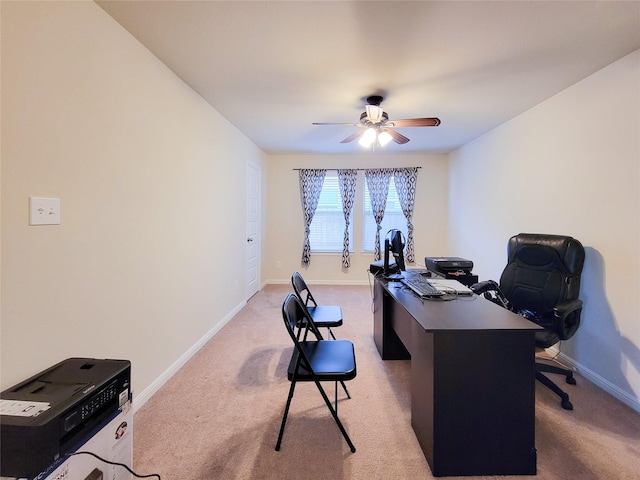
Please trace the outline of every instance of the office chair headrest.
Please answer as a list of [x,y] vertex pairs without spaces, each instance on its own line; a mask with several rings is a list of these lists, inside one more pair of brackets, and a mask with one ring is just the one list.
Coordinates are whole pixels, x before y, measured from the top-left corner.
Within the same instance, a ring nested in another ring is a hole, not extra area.
[[552,264],[559,269],[564,268],[556,250],[547,246],[537,244],[535,245],[523,245],[517,248],[514,253],[516,258],[520,260],[524,263],[533,266],[543,266]]
[[584,249],[580,242],[573,238],[567,236],[540,234],[521,234],[511,237],[508,246],[508,253],[509,263],[517,260],[534,268],[539,268],[552,265],[554,269],[570,275],[581,275],[585,256]]

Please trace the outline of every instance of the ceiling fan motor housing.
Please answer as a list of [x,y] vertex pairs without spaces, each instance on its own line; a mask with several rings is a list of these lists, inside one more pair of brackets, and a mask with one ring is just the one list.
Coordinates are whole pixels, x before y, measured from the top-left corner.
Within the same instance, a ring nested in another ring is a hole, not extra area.
[[381,103],[383,99],[383,97],[378,95],[372,95],[367,98],[367,103],[370,105],[380,106]]
[[[373,123],[369,119],[366,111],[362,113],[360,117],[360,121],[363,125],[367,125]],[[382,124],[388,121],[388,113],[383,111],[382,114],[380,122],[378,122],[378,124]]]

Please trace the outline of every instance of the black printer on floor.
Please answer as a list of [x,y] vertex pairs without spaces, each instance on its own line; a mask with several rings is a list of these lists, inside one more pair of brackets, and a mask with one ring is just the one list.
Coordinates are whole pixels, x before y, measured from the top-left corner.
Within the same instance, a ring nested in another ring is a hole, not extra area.
[[101,427],[130,397],[131,363],[127,360],[80,358],[69,358],[0,393],[0,404],[2,411],[0,418],[0,433],[2,440],[0,447],[0,476],[32,478],[70,451],[81,441]]

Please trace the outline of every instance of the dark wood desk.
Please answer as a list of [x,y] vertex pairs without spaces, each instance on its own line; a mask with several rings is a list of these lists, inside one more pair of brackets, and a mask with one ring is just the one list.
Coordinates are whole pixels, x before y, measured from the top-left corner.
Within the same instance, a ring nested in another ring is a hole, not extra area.
[[513,474],[536,475],[535,418],[534,333],[539,326],[480,297],[463,297],[450,301],[422,300],[399,283],[376,279],[374,287],[374,341],[383,360],[411,359],[411,416],[412,426],[434,476],[504,475]]

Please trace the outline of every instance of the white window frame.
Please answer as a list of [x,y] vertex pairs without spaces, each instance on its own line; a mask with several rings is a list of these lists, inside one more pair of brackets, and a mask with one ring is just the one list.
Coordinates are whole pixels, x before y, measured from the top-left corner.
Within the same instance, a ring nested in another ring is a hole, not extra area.
[[[394,179],[392,175],[389,184],[389,188],[385,210],[385,214],[381,223],[380,240],[381,244],[379,248],[384,249],[384,240],[388,231],[392,229],[397,229],[401,231],[405,238],[407,238],[408,228],[407,221],[402,209],[395,185]],[[363,224],[362,247],[363,252],[375,252],[375,247],[376,223],[373,214],[367,184],[365,180],[363,195]]]
[[[324,181],[317,208],[310,226],[310,247],[312,253],[343,253],[344,233],[345,226],[343,209],[337,172],[327,172]],[[353,208],[350,217],[349,234],[350,242],[349,251],[353,252],[354,237],[353,236]]]

